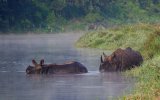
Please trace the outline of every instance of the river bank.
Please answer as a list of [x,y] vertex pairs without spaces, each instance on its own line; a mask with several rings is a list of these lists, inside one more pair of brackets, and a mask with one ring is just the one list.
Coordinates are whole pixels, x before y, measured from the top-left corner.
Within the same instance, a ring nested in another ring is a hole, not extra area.
[[144,58],[145,59],[143,64],[138,68],[125,72],[128,74],[126,75],[131,75],[137,77],[138,83],[137,81],[136,87],[133,91],[133,93],[128,96],[123,97],[122,99],[126,99],[143,100],[153,100],[159,97],[160,95],[160,77],[159,79],[160,64],[159,59],[160,61],[160,25],[158,24],[153,24],[155,25],[149,24],[145,24],[139,23],[141,24],[128,25],[102,30],[90,32],[87,33],[78,40],[76,44],[77,47],[84,47],[97,48],[106,50],[110,50],[114,51],[118,48],[123,48],[130,47],[136,50],[140,51]]

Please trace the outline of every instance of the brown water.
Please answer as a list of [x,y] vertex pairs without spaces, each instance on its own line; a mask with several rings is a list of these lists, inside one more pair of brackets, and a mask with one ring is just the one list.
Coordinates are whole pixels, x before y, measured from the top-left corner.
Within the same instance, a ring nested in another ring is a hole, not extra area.
[[[99,73],[98,69],[100,61],[100,55],[104,51],[93,49],[79,49],[74,47],[75,42],[82,34],[55,34],[53,35],[1,35],[0,38],[0,100],[106,100],[116,98],[119,96],[124,95],[126,90],[129,91],[134,83],[133,79],[125,77],[119,73]],[[61,63],[72,60],[78,61],[85,65],[88,69],[90,73],[78,75],[26,75],[25,70],[28,65],[31,64],[31,61],[34,57],[38,61],[44,58],[46,63]],[[112,52],[105,52],[109,54]]]

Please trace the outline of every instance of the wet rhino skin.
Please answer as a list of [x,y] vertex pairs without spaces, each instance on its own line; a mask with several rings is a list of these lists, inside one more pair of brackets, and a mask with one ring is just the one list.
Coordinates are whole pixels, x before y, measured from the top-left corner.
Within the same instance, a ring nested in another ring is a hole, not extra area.
[[41,73],[44,74],[61,74],[72,73],[76,73],[74,74],[78,73],[76,74],[81,73],[87,73],[88,72],[87,68],[80,63],[78,62],[69,62],[71,63],[59,64],[52,64],[44,65],[42,68]]

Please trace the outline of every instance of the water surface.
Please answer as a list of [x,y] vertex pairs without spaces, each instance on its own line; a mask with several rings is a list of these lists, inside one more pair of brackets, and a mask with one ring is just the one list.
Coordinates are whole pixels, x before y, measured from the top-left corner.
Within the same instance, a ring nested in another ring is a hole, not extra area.
[[[80,34],[55,34],[53,35],[1,35],[0,38],[0,100],[106,100],[117,97],[123,95],[125,90],[130,90],[133,84],[133,80],[131,78],[127,78],[119,73],[105,73],[101,74],[98,70],[100,61],[100,56],[103,51],[94,49],[85,49],[75,48],[74,45],[75,41],[82,35]],[[88,69],[90,73],[78,75],[26,75],[25,72],[26,67],[30,64],[32,59],[36,59],[39,62],[40,59],[44,59],[46,63],[63,63],[66,61],[78,61],[85,65]],[[112,52],[107,52],[105,53],[109,54]]]

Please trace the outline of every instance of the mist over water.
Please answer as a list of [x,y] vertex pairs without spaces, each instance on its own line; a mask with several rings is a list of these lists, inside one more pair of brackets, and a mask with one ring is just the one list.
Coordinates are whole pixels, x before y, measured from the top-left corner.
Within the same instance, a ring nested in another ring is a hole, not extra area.
[[[75,41],[83,34],[63,34],[45,35],[1,35],[0,38],[0,96],[0,100],[107,100],[113,97],[115,98],[119,96],[123,95],[125,90],[130,90],[134,82],[132,78],[127,78],[120,73],[99,73],[98,69],[100,62],[100,56],[103,51],[95,49],[89,49],[75,48],[74,45]],[[76,61],[80,62],[85,65],[88,69],[90,73],[73,75],[72,74],[66,75],[68,74],[62,75],[26,75],[25,70],[28,65],[32,65],[31,62],[32,58],[39,62],[40,59],[44,59],[46,63],[59,63],[57,64],[63,63],[67,61]],[[110,54],[112,52],[106,52],[106,54]]]

